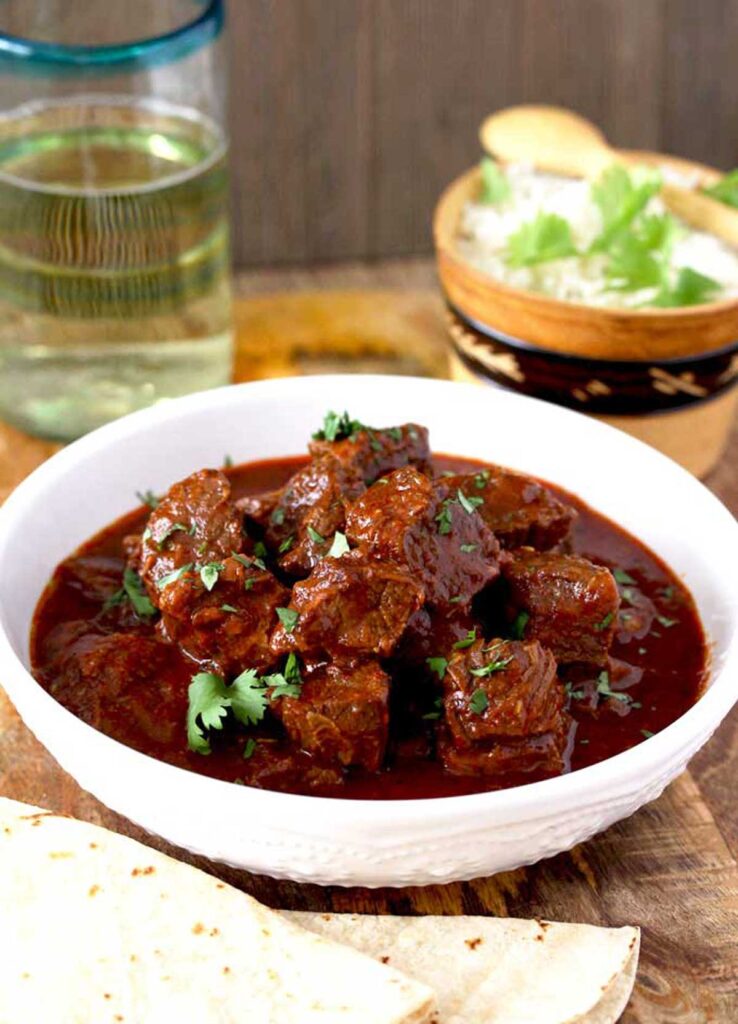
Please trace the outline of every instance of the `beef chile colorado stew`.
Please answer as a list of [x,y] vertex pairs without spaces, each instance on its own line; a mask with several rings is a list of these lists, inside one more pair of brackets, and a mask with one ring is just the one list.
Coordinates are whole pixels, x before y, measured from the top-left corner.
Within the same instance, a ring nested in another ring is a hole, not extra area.
[[377,799],[449,796],[513,786],[575,770],[634,746],[674,721],[697,700],[706,677],[707,647],[691,596],[664,564],[638,541],[564,491],[499,467],[429,452],[427,430],[416,424],[376,430],[331,412],[309,446],[311,456],[264,461],[221,470],[200,470],[101,532],[58,567],[37,608],[32,635],[33,673],[55,698],[90,725],[138,750],[182,767],[242,784],[299,793]]

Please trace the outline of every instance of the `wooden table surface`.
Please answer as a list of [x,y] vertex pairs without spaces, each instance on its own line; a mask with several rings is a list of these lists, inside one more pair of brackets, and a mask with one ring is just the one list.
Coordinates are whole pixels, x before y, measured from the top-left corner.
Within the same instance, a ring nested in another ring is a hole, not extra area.
[[[644,930],[641,962],[635,994],[623,1019],[627,1024],[732,1024],[738,1020],[738,714],[734,711],[688,770],[655,802],[580,847],[534,866],[467,883],[399,890],[340,889],[275,881],[195,859],[145,834],[83,792],[33,738],[0,691],[0,793],[107,826],[198,864],[274,907],[398,914],[426,913],[531,916],[606,925],[637,924]],[[239,347],[238,374],[244,377],[284,371],[290,367],[269,365],[254,352],[266,336],[273,345],[299,334],[303,359],[312,338],[324,347],[334,331],[344,340],[354,331],[371,347],[387,331],[410,346],[424,342],[423,358],[437,366],[444,340],[442,313],[430,265],[423,259],[367,267],[359,265],[313,271],[268,271],[240,277],[237,283],[238,294],[258,301],[238,304]],[[0,426],[0,498],[53,451],[54,447]],[[733,512],[738,512],[738,428],[722,462],[706,482]],[[330,292],[349,289],[354,296],[325,294],[322,299],[268,301],[269,293],[308,289]],[[375,297],[357,294],[357,289],[381,289],[385,294]],[[337,324],[330,311],[340,309]]]

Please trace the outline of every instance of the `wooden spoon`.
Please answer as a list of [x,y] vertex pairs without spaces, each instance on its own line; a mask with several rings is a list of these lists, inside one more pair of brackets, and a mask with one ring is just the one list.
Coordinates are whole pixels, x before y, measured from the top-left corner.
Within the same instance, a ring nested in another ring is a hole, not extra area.
[[[639,159],[611,147],[600,130],[588,120],[569,110],[550,106],[523,105],[505,109],[488,117],[480,127],[480,138],[483,148],[494,157],[506,163],[528,163],[546,172],[576,177],[595,178],[608,166],[617,163],[633,165],[639,163]],[[665,183],[660,191],[663,201],[670,210],[694,228],[713,234],[738,248],[738,211],[696,190]]]

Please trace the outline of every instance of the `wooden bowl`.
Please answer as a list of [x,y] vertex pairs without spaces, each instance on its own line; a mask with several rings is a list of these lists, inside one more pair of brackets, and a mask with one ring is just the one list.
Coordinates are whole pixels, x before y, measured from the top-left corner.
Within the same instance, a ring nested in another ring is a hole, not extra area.
[[[491,382],[593,414],[655,446],[698,475],[705,475],[719,458],[729,434],[738,395],[738,298],[683,308],[629,310],[591,307],[512,287],[471,266],[457,251],[456,240],[462,206],[480,192],[480,171],[474,168],[453,182],[441,196],[434,215],[434,233],[439,274],[448,307],[454,377]],[[632,154],[645,162],[698,174],[702,182],[714,181],[720,173],[703,165],[650,153]]]

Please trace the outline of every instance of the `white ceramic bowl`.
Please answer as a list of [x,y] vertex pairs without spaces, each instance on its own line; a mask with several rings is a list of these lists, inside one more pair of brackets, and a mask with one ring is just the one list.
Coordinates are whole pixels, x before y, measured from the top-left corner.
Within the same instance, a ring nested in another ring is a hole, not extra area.
[[[569,848],[657,797],[713,732],[738,697],[738,525],[725,508],[689,474],[657,452],[615,430],[580,415],[510,393],[445,382],[405,378],[347,376],[302,378],[253,383],[198,394],[126,417],[83,438],[44,463],[11,496],[0,513],[0,677],[26,724],[78,782],[110,807],[164,838],[213,859],[272,876],[339,885],[409,885],[465,879],[521,866]],[[381,425],[413,420],[429,426],[434,450],[499,462],[563,485],[643,540],[685,578],[713,643],[713,673],[709,689],[692,709],[656,737],[604,762],[569,775],[500,792],[420,801],[374,802],[316,798],[256,790],[206,778],[149,758],[93,730],[52,699],[28,673],[28,633],[34,606],[53,568],[82,541],[135,504],[135,489],[163,490],[173,481],[205,465],[220,465],[226,452],[238,462],[301,452],[328,408],[346,409],[364,421]]]

